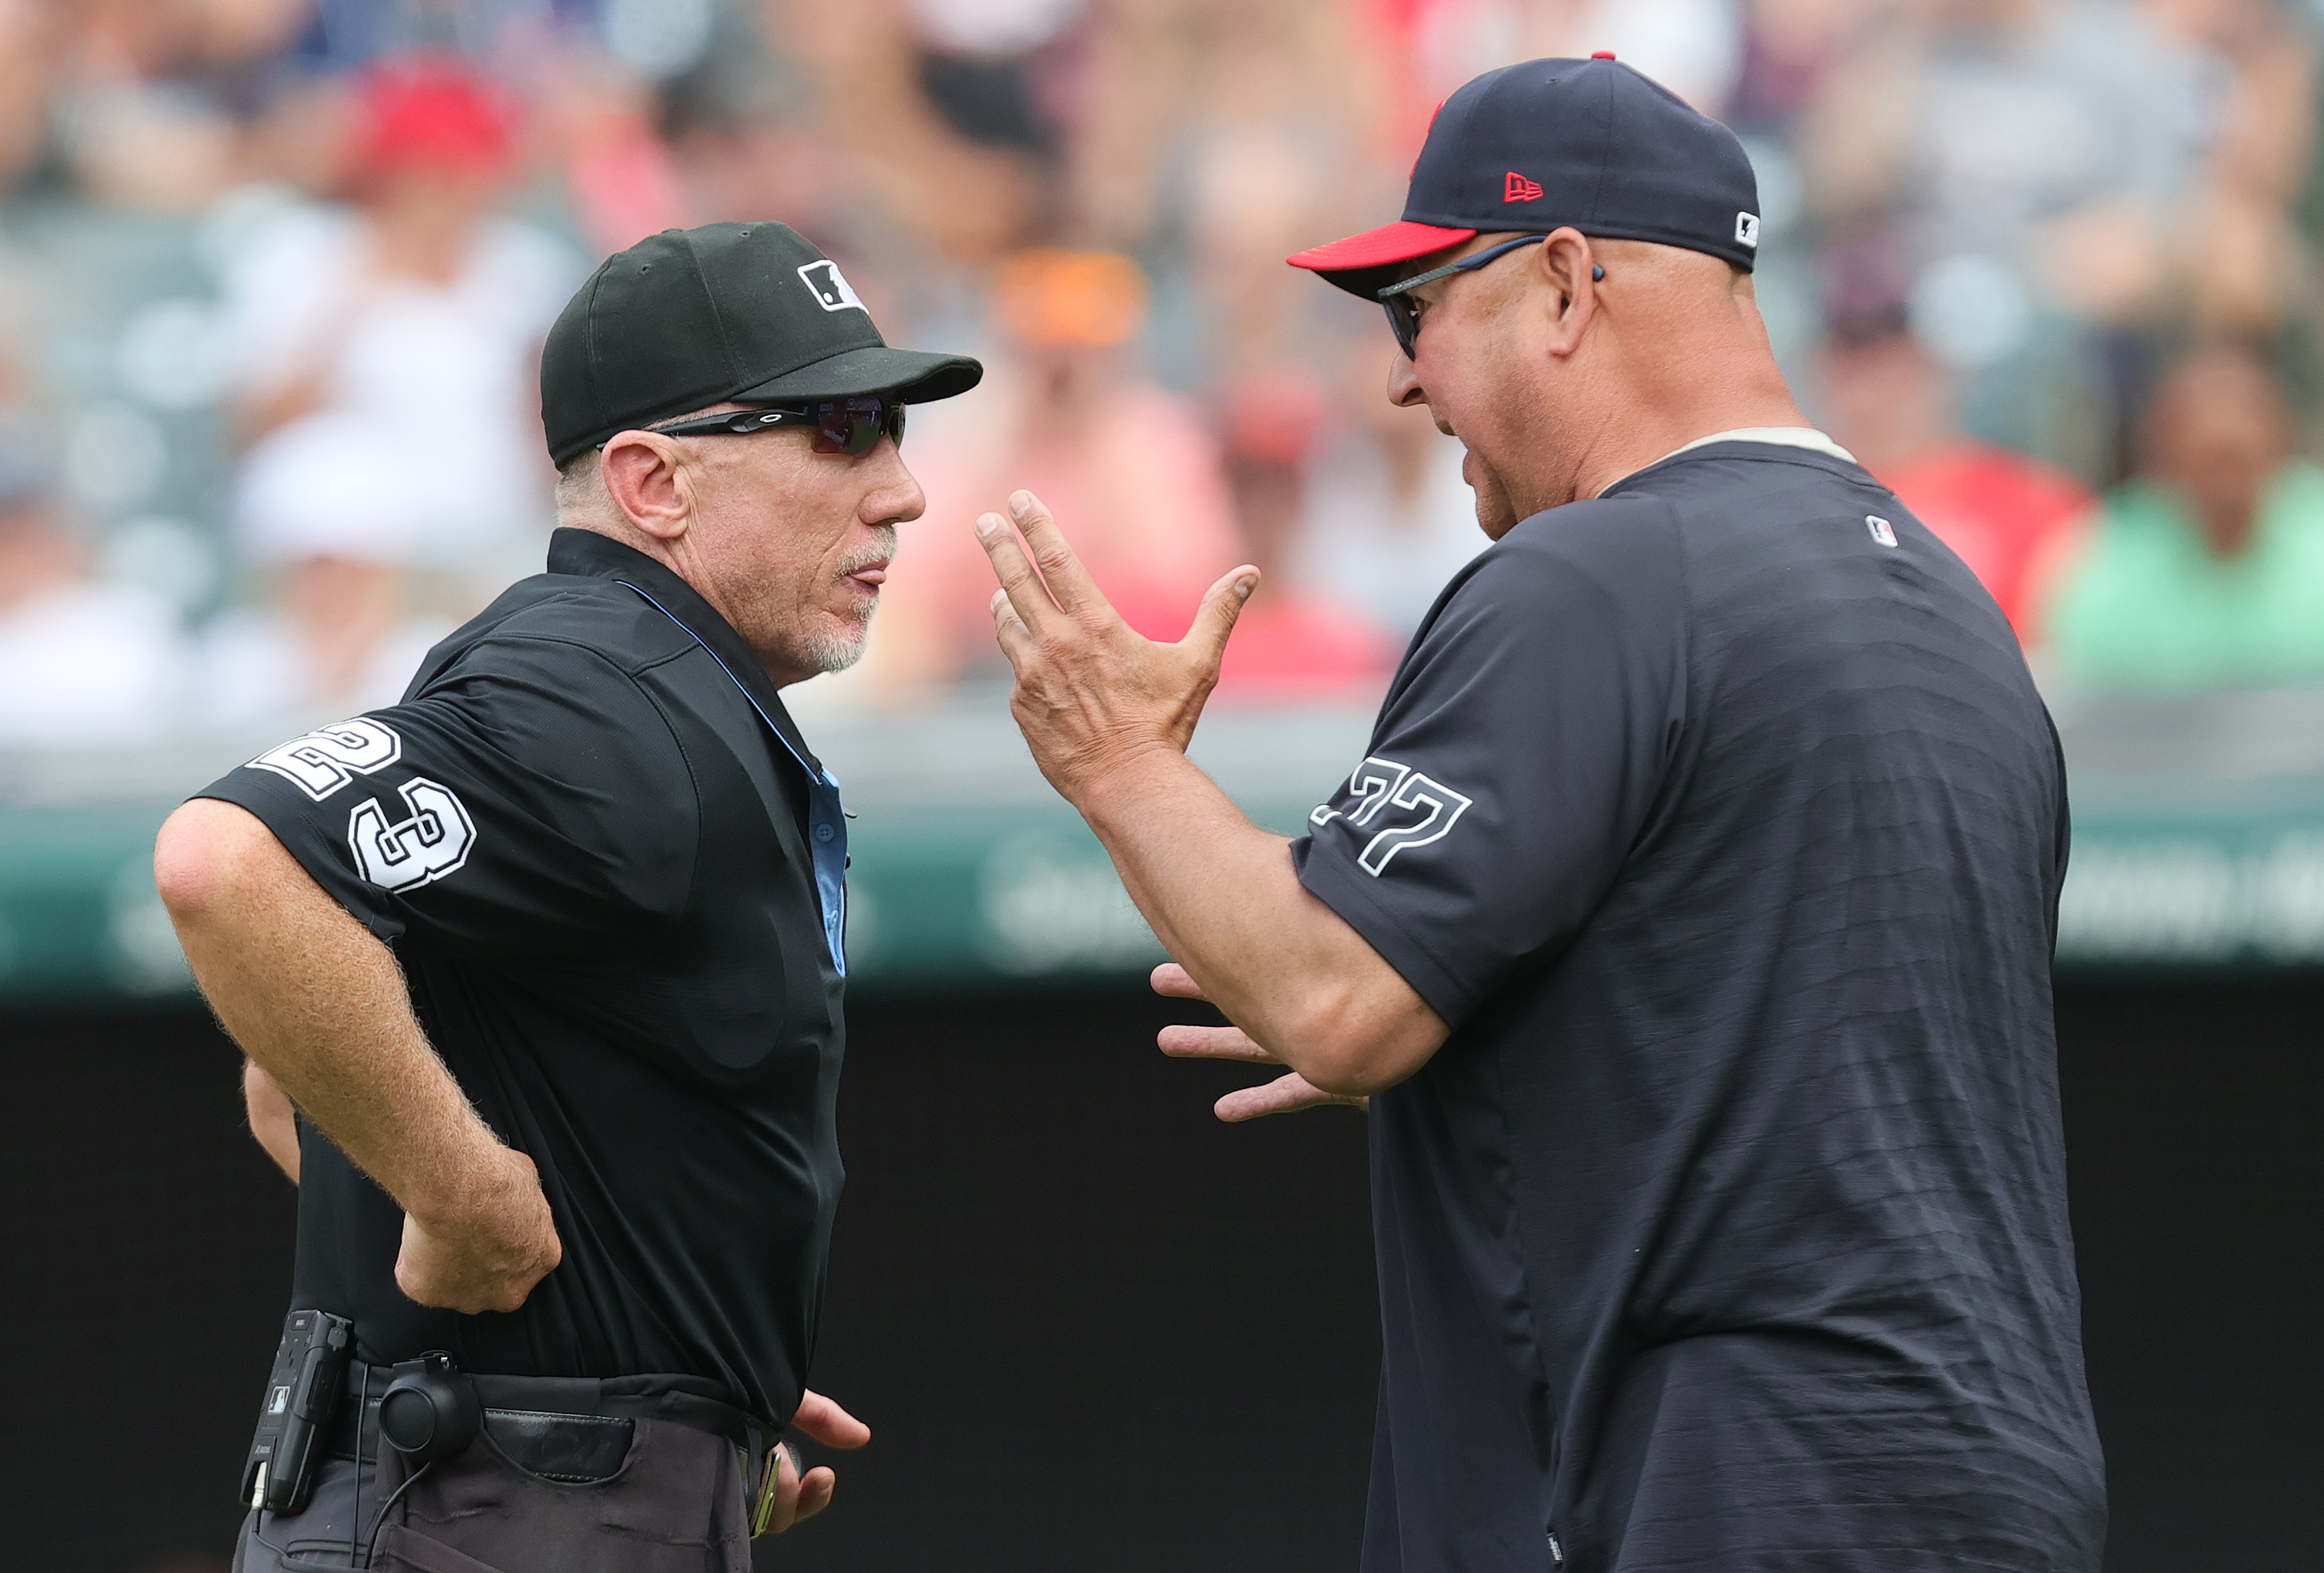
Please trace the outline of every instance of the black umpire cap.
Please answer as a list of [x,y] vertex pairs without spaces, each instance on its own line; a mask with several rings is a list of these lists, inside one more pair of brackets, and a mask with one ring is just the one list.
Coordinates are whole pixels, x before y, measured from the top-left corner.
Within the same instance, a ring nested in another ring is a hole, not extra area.
[[770,220],[666,230],[608,258],[567,303],[547,336],[541,361],[542,419],[550,456],[557,465],[619,432],[725,401],[783,403],[876,395],[918,403],[954,397],[977,385],[983,367],[971,357],[890,348],[835,262],[788,226]]
[[1736,135],[1650,79],[1603,52],[1588,60],[1546,58],[1497,69],[1470,81],[1440,106],[1414,168],[1402,221],[1293,255],[1286,261],[1366,299],[1394,279],[1396,267],[1486,233],[1547,234],[1569,225],[1587,236],[1652,242],[1716,255],[1747,272],[1753,268],[1760,226],[1755,173]]

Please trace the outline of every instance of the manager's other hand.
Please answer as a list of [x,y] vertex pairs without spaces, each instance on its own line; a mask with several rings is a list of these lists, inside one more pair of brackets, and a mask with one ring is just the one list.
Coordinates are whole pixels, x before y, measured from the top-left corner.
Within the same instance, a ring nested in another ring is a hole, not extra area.
[[1090,783],[1141,752],[1160,748],[1183,754],[1218,675],[1227,639],[1260,573],[1249,564],[1232,569],[1208,590],[1186,637],[1173,645],[1148,640],[1130,628],[1101,592],[1047,511],[1030,492],[1017,491],[1008,500],[1022,544],[999,513],[981,516],[975,529],[1001,585],[991,601],[997,638],[1016,675],[1011,708],[1045,777],[1077,806]]
[[[1239,1122],[1322,1106],[1341,1105],[1369,1110],[1370,1098],[1333,1093],[1317,1088],[1296,1072],[1289,1072],[1273,1081],[1237,1090],[1217,1099],[1213,1112],[1223,1121]],[[1222,1059],[1265,1066],[1280,1066],[1284,1063],[1236,1026],[1218,1027],[1181,1024],[1163,1027],[1157,1037],[1163,1053],[1175,1057]],[[1149,980],[1155,992],[1165,997],[1209,1002],[1206,995],[1186,970],[1175,961],[1156,967]]]

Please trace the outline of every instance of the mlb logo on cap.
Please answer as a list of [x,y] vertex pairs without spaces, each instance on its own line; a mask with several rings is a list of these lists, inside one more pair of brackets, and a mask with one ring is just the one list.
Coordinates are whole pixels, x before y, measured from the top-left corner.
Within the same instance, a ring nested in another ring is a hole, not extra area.
[[1487,233],[1545,235],[1568,225],[1591,237],[1652,242],[1712,254],[1748,272],[1754,262],[1760,231],[1756,177],[1735,134],[1609,54],[1589,59],[1542,59],[1491,71],[1464,85],[1440,106],[1413,170],[1402,221],[1297,254],[1287,260],[1366,299],[1393,280],[1393,269]]
[[799,276],[807,285],[825,311],[838,311],[847,309],[868,310],[844,278],[836,263],[826,259],[808,263],[797,269]]

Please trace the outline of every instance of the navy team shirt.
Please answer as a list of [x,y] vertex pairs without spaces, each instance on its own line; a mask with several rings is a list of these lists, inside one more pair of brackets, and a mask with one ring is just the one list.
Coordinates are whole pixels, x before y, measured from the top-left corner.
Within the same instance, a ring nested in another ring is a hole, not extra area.
[[2055,1068],[2050,964],[2068,838],[2065,782],[2055,735],[2006,620],[1969,571],[1887,492],[1838,452],[1723,439],[1674,454],[1588,500],[1528,518],[1461,574],[1438,603],[1397,674],[1365,759],[1293,849],[1304,885],[1349,922],[1452,1026],[1451,1036],[1417,1075],[1373,1099],[1369,1126],[1385,1358],[1363,1566],[1370,1573],[2096,1570],[2106,1523],[2100,1458],[2085,1388]]

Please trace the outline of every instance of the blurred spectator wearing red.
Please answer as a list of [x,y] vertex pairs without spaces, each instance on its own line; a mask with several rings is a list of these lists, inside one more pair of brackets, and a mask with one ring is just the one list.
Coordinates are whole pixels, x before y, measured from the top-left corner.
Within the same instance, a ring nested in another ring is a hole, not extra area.
[[2324,472],[2291,455],[2292,427],[2279,384],[2264,361],[2237,347],[2202,350],[2180,363],[2163,380],[2140,427],[2139,474],[2107,499],[2102,519],[2080,557],[2063,566],[2048,622],[2055,658],[2064,676],[2087,688],[2168,695],[2202,689],[2324,682]]
[[1222,662],[1220,695],[1240,701],[1297,700],[1383,685],[1397,653],[1390,639],[1301,573],[1300,552],[1307,462],[1324,422],[1323,396],[1304,379],[1280,373],[1251,379],[1234,390],[1224,404],[1221,424],[1227,479],[1248,559],[1262,570],[1259,585],[1240,614]]
[[1956,553],[1992,593],[2024,642],[2039,641],[2033,585],[2040,565],[2061,547],[2097,500],[2077,479],[2061,470],[1966,436],[1956,424],[1954,380],[1900,324],[1884,331],[1837,338],[1825,347],[1821,369],[1829,432]]
[[1217,444],[1194,405],[1158,386],[1140,367],[1135,340],[1148,312],[1147,283],[1132,261],[1111,253],[1035,250],[1011,259],[995,280],[992,308],[1000,342],[977,395],[927,419],[908,437],[904,456],[930,499],[923,523],[905,529],[898,566],[883,596],[882,631],[864,666],[875,685],[906,687],[948,681],[966,668],[993,664],[988,570],[966,522],[1022,486],[1038,494],[1065,528],[1097,583],[1132,627],[1151,639],[1182,638],[1210,583],[1241,559]]
[[331,412],[354,418],[432,477],[431,510],[414,550],[420,564],[453,577],[495,584],[534,565],[549,511],[549,474],[540,457],[530,378],[540,341],[574,282],[579,262],[540,231],[495,213],[513,173],[511,115],[481,80],[451,58],[424,55],[387,62],[367,72],[350,155],[352,207],[304,207],[272,222],[226,278],[226,324],[238,357],[244,428],[263,445],[300,419]]
[[605,256],[669,227],[691,227],[699,221],[671,152],[649,122],[644,93],[633,78],[595,52],[571,51],[556,60],[538,106],[535,133],[544,155],[560,166],[576,225],[593,253]]

